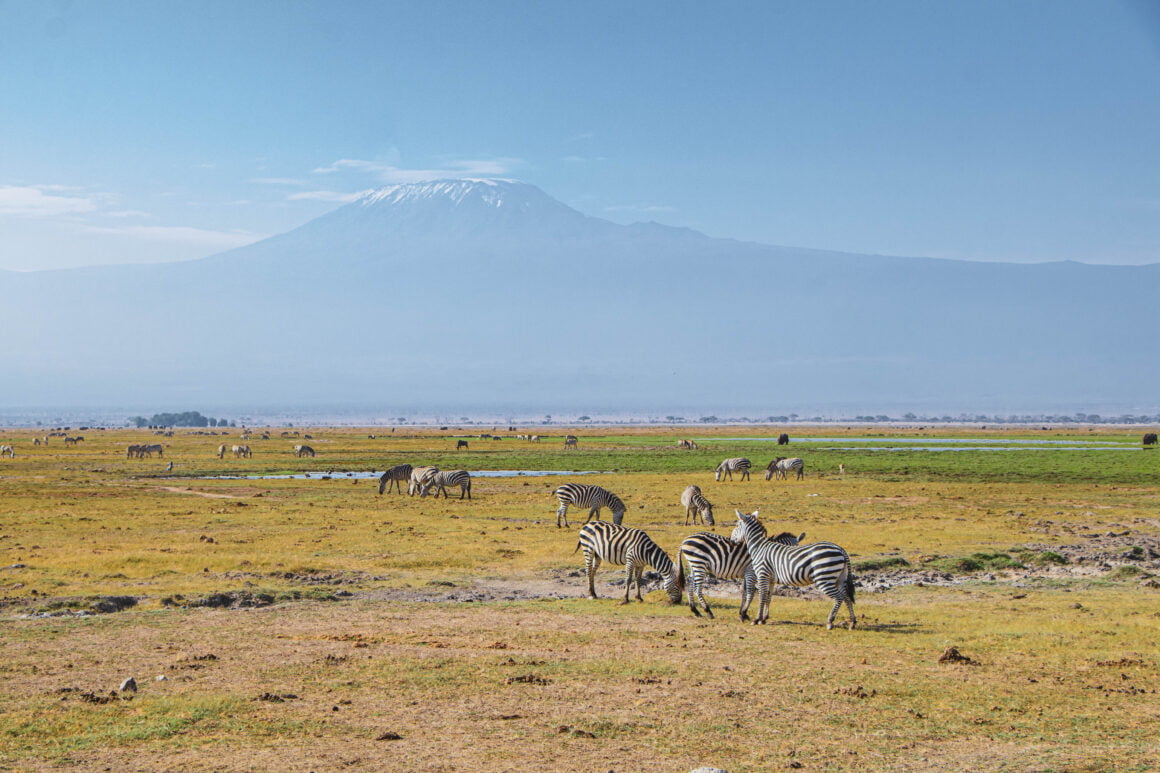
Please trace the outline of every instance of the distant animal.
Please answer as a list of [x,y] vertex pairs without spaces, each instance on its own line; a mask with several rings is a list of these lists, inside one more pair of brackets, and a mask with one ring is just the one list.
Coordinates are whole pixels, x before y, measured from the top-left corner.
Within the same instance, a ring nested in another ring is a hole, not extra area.
[[[687,581],[690,608],[694,614],[699,617],[698,601],[710,619],[714,616],[708,603],[703,594],[703,588],[709,575],[722,579],[743,579],[742,600],[739,615],[742,622],[749,620],[748,611],[756,586],[756,576],[752,569],[747,547],[740,538],[729,538],[713,533],[702,532],[686,537],[679,548],[678,555],[680,577],[683,584]],[[788,546],[798,544],[805,536],[804,532],[798,538],[787,532],[783,532],[772,539]],[[683,562],[688,562],[689,572],[685,575]]]
[[232,445],[232,452],[235,458],[249,458],[253,455],[249,445]]
[[466,498],[471,500],[471,476],[466,470],[458,470],[454,471],[437,471],[423,487],[419,494],[422,499],[434,487],[436,499],[441,492],[445,498],[449,498],[447,491],[447,487],[459,486],[461,490],[460,499]]
[[316,452],[311,446],[298,444],[294,446],[294,452],[296,456],[300,458],[306,456],[313,458],[316,456]]
[[165,469],[167,472],[173,470],[174,464],[171,460],[167,465]]
[[778,435],[777,444],[780,445],[789,445],[790,439],[787,433],[782,433]]
[[678,441],[677,447],[682,449],[689,450],[693,450],[697,449],[697,444],[692,440],[682,439]]
[[1153,446],[1157,444],[1157,433],[1147,433],[1143,435],[1142,443],[1146,447]]
[[63,440],[65,445],[74,445],[77,443],[77,439],[73,437],[68,437],[66,436]]
[[0,445],[0,456],[4,456],[6,454],[11,458],[15,457],[14,449],[12,445],[4,444],[6,445]]
[[469,444],[467,440],[461,439],[457,441],[456,450],[465,449],[469,449]]
[[567,435],[564,440],[564,446],[565,450],[570,448],[574,450],[578,447],[578,440],[576,436],[571,435]]
[[219,459],[225,458],[223,457],[228,447],[224,444],[220,444],[217,450],[217,455]]
[[788,472],[795,471],[797,479],[802,479],[804,475],[804,463],[802,459],[797,457],[791,458],[779,457],[770,462],[765,471],[765,480],[769,480],[775,476],[779,479],[786,479]]
[[628,604],[630,591],[635,578],[637,600],[643,602],[641,591],[641,580],[645,566],[651,566],[662,575],[664,588],[672,604],[680,604],[684,587],[680,583],[680,573],[670,558],[644,531],[601,521],[587,523],[581,528],[576,550],[583,549],[590,598],[598,598],[594,586],[594,575],[602,560],[617,565],[623,565],[626,571],[625,594],[622,604]]
[[834,618],[844,602],[850,614],[849,629],[855,628],[857,622],[854,610],[855,589],[849,557],[845,550],[836,544],[827,542],[790,546],[768,539],[758,525],[757,513],[747,514],[736,511],[739,521],[737,532],[743,537],[755,572],[760,602],[755,624],[765,624],[768,619],[769,604],[772,583],[799,587],[812,584],[835,601],[826,623],[827,630],[832,629]]
[[748,458],[730,458],[721,462],[716,469],[715,474],[715,480],[721,481],[726,474],[732,482],[732,476],[734,472],[740,472],[743,480],[749,480],[751,463]]
[[39,438],[34,438],[34,446],[40,446],[41,444],[41,439]]
[[838,467],[838,471],[840,475],[844,475],[845,470],[844,463],[840,463]]
[[142,455],[142,450],[143,446],[138,444],[132,444],[127,447],[127,458],[140,458]]
[[561,518],[564,527],[568,527],[567,510],[569,506],[589,507],[589,514],[586,523],[594,518],[599,522],[601,508],[610,509],[615,524],[621,525],[626,507],[617,495],[598,486],[572,483],[567,483],[560,486],[553,492],[560,504],[557,513],[557,527],[561,528]]
[[393,487],[397,487],[398,493],[402,494],[401,483],[405,481],[409,481],[413,468],[411,464],[402,464],[391,467],[380,476],[379,495],[383,494],[384,489],[389,490]]
[[540,436],[538,435],[532,435],[527,439],[531,442],[540,442]]
[[163,445],[158,444],[148,444],[140,447],[140,455],[152,457],[155,452],[159,457],[164,457]]
[[699,486],[689,485],[682,494],[681,501],[686,510],[686,516],[685,525],[689,525],[690,516],[693,526],[697,524],[698,515],[705,524],[715,526],[712,509],[712,504],[708,502],[703,495]]
[[408,494],[412,496],[421,491],[428,481],[432,479],[435,474],[439,472],[439,468],[432,466],[413,467],[409,480],[409,487]]

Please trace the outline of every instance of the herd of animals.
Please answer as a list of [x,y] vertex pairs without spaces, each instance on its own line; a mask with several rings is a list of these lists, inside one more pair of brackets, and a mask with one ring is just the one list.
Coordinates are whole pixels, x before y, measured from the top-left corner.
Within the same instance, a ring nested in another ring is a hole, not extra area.
[[[748,611],[755,595],[760,601],[754,624],[766,624],[773,585],[815,586],[834,602],[825,626],[830,630],[843,603],[848,607],[850,630],[857,625],[854,609],[855,587],[849,556],[843,548],[831,542],[801,544],[805,536],[785,532],[769,537],[756,512],[746,514],[736,510],[737,525],[729,538],[710,532],[693,533],[680,544],[676,562],[643,530],[622,525],[626,506],[616,494],[596,485],[565,483],[552,492],[558,501],[557,528],[568,527],[567,511],[570,506],[589,509],[574,552],[583,550],[590,597],[597,598],[593,576],[603,561],[626,567],[624,604],[628,602],[635,581],[637,599],[642,601],[641,582],[645,567],[651,566],[661,576],[663,586],[672,604],[680,603],[686,591],[692,614],[714,616],[703,591],[709,577],[742,580],[741,621],[750,621]],[[460,487],[460,499],[471,499],[471,476],[467,470],[445,471],[433,466],[402,464],[387,469],[380,477],[379,494],[397,489],[400,494],[405,481],[410,495],[448,497],[447,488]],[[715,526],[713,507],[698,485],[689,485],[680,498],[686,512],[685,524]],[[798,457],[776,457],[765,469],[765,480],[804,477],[804,461]],[[715,481],[750,478],[751,461],[743,457],[724,459],[715,470]],[[165,457],[162,444],[135,444],[127,447],[127,458]],[[253,454],[248,444],[230,446],[234,458],[248,458]],[[292,449],[296,457],[317,455],[312,447],[299,444]],[[1145,448],[1157,445],[1157,435],[1149,432],[1142,437]],[[0,445],[0,456],[16,457],[12,444]],[[564,449],[575,449],[579,442],[574,435],[565,436]],[[697,449],[694,440],[679,440],[678,448]],[[600,520],[600,510],[610,510],[612,522]],[[65,445],[74,445],[84,437],[65,437]],[[217,456],[223,459],[228,448],[224,443],[217,448]],[[777,439],[780,446],[789,442],[785,433]],[[467,441],[459,440],[456,449],[467,448]],[[521,436],[536,442],[539,436]]]

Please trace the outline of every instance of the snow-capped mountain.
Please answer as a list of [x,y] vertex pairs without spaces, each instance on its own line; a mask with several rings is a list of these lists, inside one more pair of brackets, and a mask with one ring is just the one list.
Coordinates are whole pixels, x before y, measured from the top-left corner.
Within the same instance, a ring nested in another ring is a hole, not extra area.
[[853,405],[1025,412],[1065,405],[1155,405],[1153,386],[1160,372],[1155,336],[1160,265],[1124,267],[1064,263],[1021,265],[855,255],[736,242],[657,224],[621,225],[579,213],[530,184],[507,180],[444,180],[382,188],[286,234],[199,261],[22,274],[0,272],[0,305],[14,323],[0,328],[9,404],[90,404],[142,400],[206,404],[271,402],[325,403],[582,405],[634,409],[692,406],[709,412],[775,414],[802,406]]

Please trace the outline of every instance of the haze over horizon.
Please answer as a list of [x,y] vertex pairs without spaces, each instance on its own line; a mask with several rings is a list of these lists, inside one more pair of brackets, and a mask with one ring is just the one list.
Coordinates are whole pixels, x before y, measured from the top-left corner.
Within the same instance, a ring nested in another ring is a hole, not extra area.
[[985,2],[960,5],[909,2],[800,4],[588,3],[584,4],[344,3],[209,0],[186,5],[124,0],[102,3],[50,3],[10,0],[0,7],[0,110],[16,119],[0,122],[0,269],[27,270],[123,263],[169,262],[204,257],[292,230],[369,190],[393,183],[453,177],[502,177],[529,181],[578,211],[620,223],[654,221],[745,241],[843,252],[1015,262],[1156,263],[1160,258],[1160,15],[1149,2]]

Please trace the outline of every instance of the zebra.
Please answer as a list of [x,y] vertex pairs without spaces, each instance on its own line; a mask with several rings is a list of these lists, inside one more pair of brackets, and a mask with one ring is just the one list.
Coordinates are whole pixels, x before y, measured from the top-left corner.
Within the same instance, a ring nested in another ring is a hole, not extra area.
[[127,458],[140,458],[142,455],[142,450],[143,446],[138,444],[132,444],[127,447]]
[[139,456],[148,455],[151,459],[153,453],[157,453],[160,457],[164,458],[163,446],[159,444],[150,444],[148,445],[139,446]]
[[697,444],[692,440],[682,439],[677,442],[677,447],[684,450],[697,450]]
[[412,464],[402,464],[391,467],[380,476],[379,495],[383,494],[384,489],[388,490],[392,487],[397,487],[398,493],[401,493],[401,483],[404,481],[409,481],[413,470]]
[[413,468],[409,480],[409,486],[408,495],[413,496],[423,488],[427,483],[430,480],[439,472],[439,468],[432,466],[425,466]]
[[449,498],[446,489],[450,486],[459,486],[461,490],[460,500],[465,497],[471,500],[471,476],[466,470],[457,470],[455,471],[437,471],[422,487],[420,493],[421,498],[425,497],[433,486],[435,490],[435,497],[442,493],[445,498]]
[[226,444],[220,444],[217,450],[217,455],[219,459],[223,459],[227,448]]
[[557,512],[557,527],[561,528],[561,518],[564,527],[568,527],[567,510],[569,505],[590,508],[587,522],[593,519],[600,520],[600,508],[607,508],[612,512],[613,524],[621,525],[626,507],[618,496],[598,486],[568,483],[559,487],[553,492],[560,502]]
[[4,445],[0,445],[0,456],[7,454],[10,458],[14,458],[15,455],[13,446],[8,444]]
[[570,448],[574,450],[578,448],[578,440],[576,436],[572,435],[567,435],[564,440],[564,449],[566,450]]
[[854,610],[855,590],[849,557],[845,550],[833,543],[822,542],[805,545],[787,546],[765,537],[755,512],[747,515],[735,510],[739,520],[737,531],[743,537],[753,565],[760,597],[759,613],[753,624],[765,624],[768,620],[771,584],[781,584],[800,587],[812,584],[835,601],[826,623],[827,630],[832,629],[835,616],[844,602],[850,614],[849,629],[854,630],[857,622]]
[[698,516],[702,517],[702,521],[710,526],[715,526],[712,510],[712,504],[705,499],[699,486],[691,485],[686,488],[681,497],[681,503],[686,507],[686,518],[685,525],[689,525],[689,520],[691,515],[693,525],[696,525]]
[[751,464],[749,458],[731,458],[725,460],[716,468],[715,475],[715,480],[719,481],[723,480],[723,475],[728,475],[729,479],[732,480],[732,473],[738,471],[742,473],[742,480],[748,480],[750,476],[749,472]]
[[775,476],[780,479],[786,479],[788,471],[796,471],[796,479],[802,479],[804,475],[804,463],[802,459],[797,457],[791,458],[779,457],[769,463],[765,471],[765,480],[769,480]]
[[[703,593],[703,587],[709,575],[724,579],[743,579],[743,586],[740,619],[743,623],[749,620],[748,611],[756,585],[756,576],[753,571],[745,543],[736,536],[728,538],[710,532],[701,532],[685,538],[678,551],[678,560],[683,559],[688,562],[689,570],[686,583],[683,562],[679,567],[681,583],[687,585],[690,607],[695,616],[701,616],[696,602],[704,606],[706,613],[710,619],[715,618]],[[806,536],[803,532],[798,538],[787,532],[783,532],[772,539],[784,545],[796,545]]]
[[298,458],[306,456],[313,458],[317,455],[315,451],[311,446],[299,444],[301,445],[295,445],[293,451]]
[[594,599],[598,598],[594,586],[594,575],[602,560],[617,564],[624,564],[626,572],[625,596],[621,604],[629,603],[630,590],[635,577],[637,601],[643,601],[641,594],[641,579],[645,565],[651,566],[662,575],[665,590],[672,605],[681,603],[683,592],[680,572],[668,556],[644,531],[601,521],[594,521],[585,524],[581,529],[576,550],[583,548],[585,559],[585,568],[589,586],[589,596]]
[[238,458],[242,457],[249,458],[253,455],[249,445],[233,445],[232,448],[233,457]]

